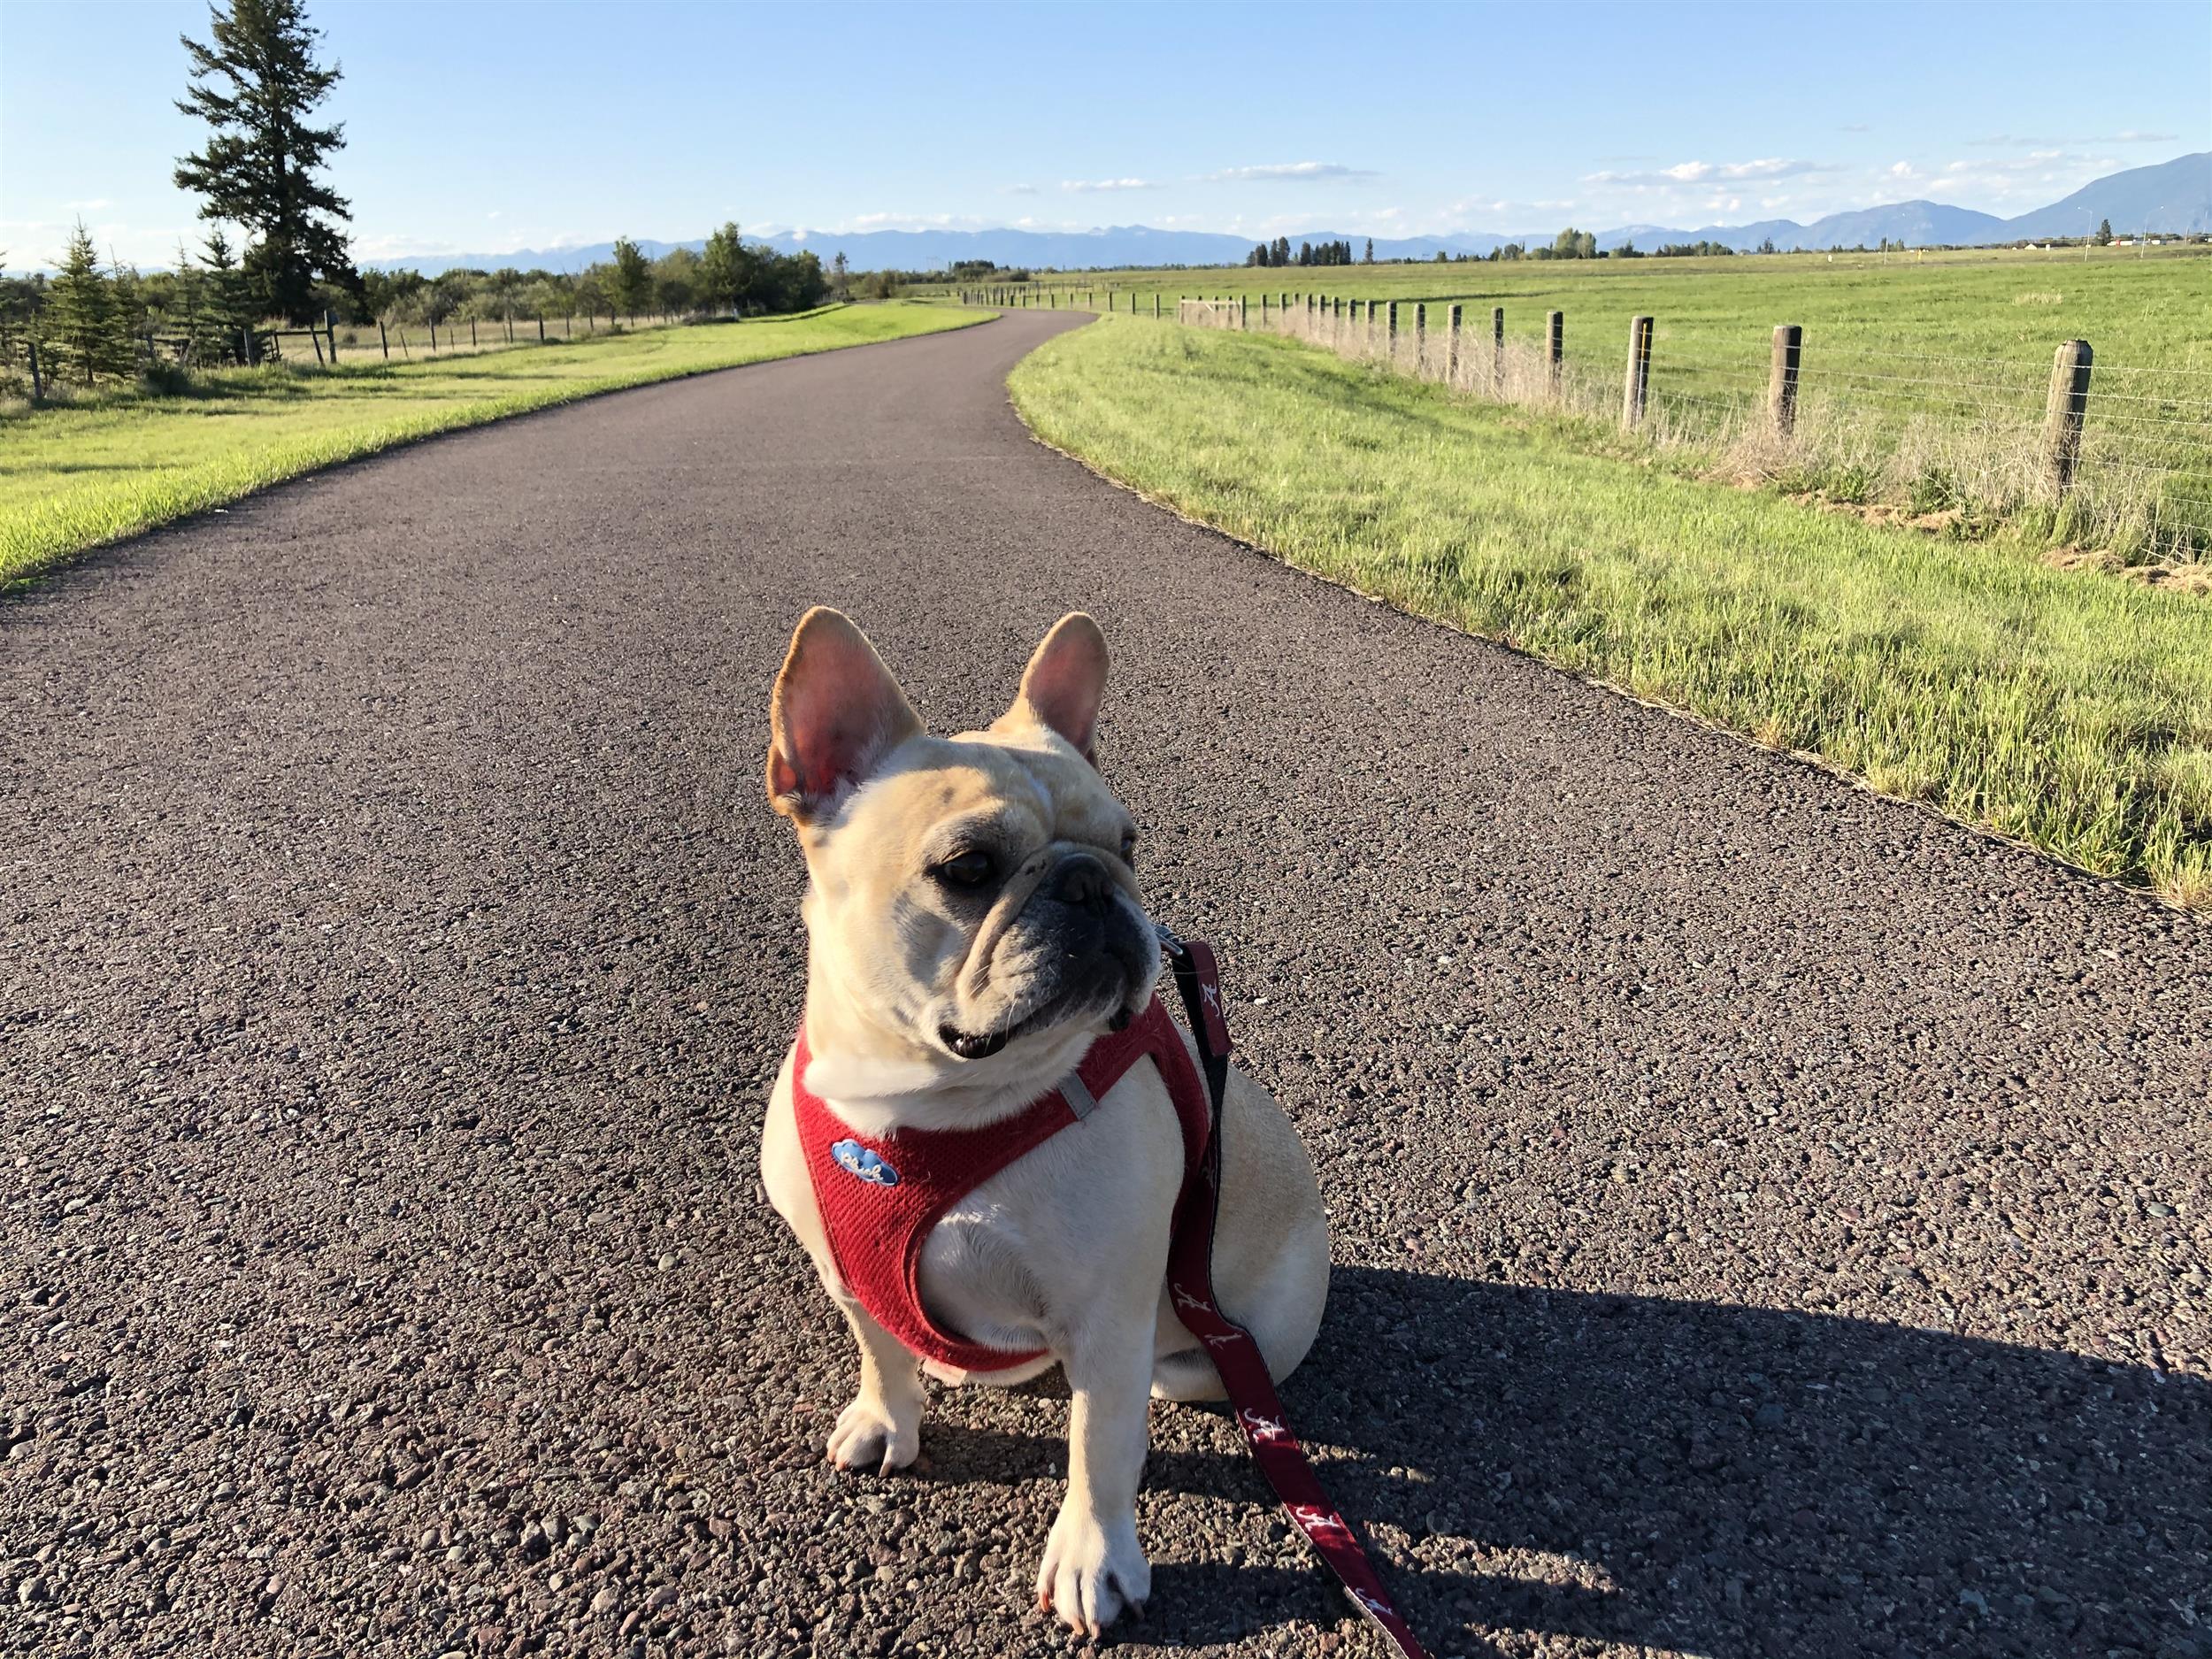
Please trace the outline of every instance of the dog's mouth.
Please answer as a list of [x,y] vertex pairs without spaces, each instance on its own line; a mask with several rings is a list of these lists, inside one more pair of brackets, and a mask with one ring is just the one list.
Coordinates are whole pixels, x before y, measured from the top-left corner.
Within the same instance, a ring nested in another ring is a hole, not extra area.
[[[1007,1029],[987,1033],[967,1033],[948,1023],[940,1025],[937,1036],[947,1049],[964,1060],[982,1060],[1000,1052],[1017,1037],[1056,1023],[1056,1017],[1066,1010],[1048,1009],[1016,1023]],[[1125,1029],[1134,1018],[1134,1012],[1125,1005],[1118,1005],[1109,1018],[1108,1029],[1118,1033]]]
[[938,1035],[943,1045],[958,1057],[970,1060],[986,1058],[1001,1051],[1011,1039],[1011,1033],[1005,1031],[985,1033],[963,1032],[949,1024],[941,1025]]

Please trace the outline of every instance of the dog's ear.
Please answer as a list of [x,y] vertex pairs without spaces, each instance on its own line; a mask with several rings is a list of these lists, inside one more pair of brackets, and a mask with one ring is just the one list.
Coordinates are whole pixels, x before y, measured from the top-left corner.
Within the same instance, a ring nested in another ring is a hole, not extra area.
[[1102,634],[1092,617],[1079,611],[1064,616],[1047,634],[1025,669],[1017,699],[1002,721],[1016,724],[1041,725],[1056,733],[1095,764],[1094,748],[1098,714],[1108,674],[1109,658]]
[[799,622],[774,689],[771,712],[771,741],[766,771],[766,790],[775,809],[801,822],[808,821],[846,787],[864,781],[899,743],[923,728],[901,688],[861,631],[841,612],[818,605]]

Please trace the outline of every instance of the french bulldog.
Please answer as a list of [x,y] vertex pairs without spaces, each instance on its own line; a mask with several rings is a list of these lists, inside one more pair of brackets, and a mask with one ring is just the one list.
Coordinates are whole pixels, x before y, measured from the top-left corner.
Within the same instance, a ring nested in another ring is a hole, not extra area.
[[[932,737],[867,639],[841,612],[818,606],[799,622],[772,695],[765,785],[773,807],[794,825],[810,881],[801,908],[810,941],[804,1017],[805,1089],[855,1134],[895,1148],[902,1133],[985,1127],[1009,1120],[1069,1079],[1093,1043],[1148,1010],[1161,968],[1156,935],[1135,880],[1135,823],[1094,764],[1108,651],[1096,623],[1078,612],[1056,623],[1030,659],[1010,708],[985,730]],[[1038,1604],[1091,1637],[1148,1597],[1150,1575],[1133,1509],[1149,1441],[1148,1395],[1183,1402],[1222,1397],[1206,1350],[1177,1318],[1164,1284],[1172,1215],[1184,1175],[1184,1143],[1166,1084],[1152,1060],[1139,1061],[1080,1121],[1036,1145],[956,1202],[926,1235],[914,1282],[933,1326],[1027,1363],[964,1371],[919,1361],[841,1283],[793,1107],[797,1043],[782,1065],[765,1119],[761,1168],[769,1199],[807,1251],[858,1346],[859,1384],[828,1436],[827,1455],[840,1469],[896,1470],[918,1455],[926,1370],[943,1382],[1010,1386],[1062,1365],[1071,1391],[1069,1483],[1036,1574]],[[1330,1261],[1325,1215],[1311,1163],[1279,1103],[1233,1066],[1225,1098],[1212,1281],[1224,1313],[1251,1332],[1278,1381],[1305,1356],[1322,1317]]]

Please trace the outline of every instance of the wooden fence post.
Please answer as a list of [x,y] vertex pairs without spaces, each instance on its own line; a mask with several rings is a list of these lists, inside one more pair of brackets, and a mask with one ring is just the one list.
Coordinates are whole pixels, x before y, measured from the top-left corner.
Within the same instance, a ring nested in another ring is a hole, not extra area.
[[43,383],[37,342],[35,337],[27,341],[29,367],[35,399],[43,401]]
[[324,366],[325,361],[320,333],[311,327],[307,330],[313,346],[319,366]]
[[479,344],[477,327],[477,319],[473,316],[469,319],[470,325],[471,345],[472,349],[477,349]]
[[1505,379],[1505,314],[1503,307],[1495,307],[1493,315],[1493,349],[1491,383],[1493,396],[1502,396]]
[[536,319],[539,343],[545,343],[546,337],[545,331],[545,321],[541,313]]
[[1463,306],[1454,303],[1448,309],[1448,342],[1445,380],[1448,387],[1455,380],[1461,345],[1463,320]]
[[1394,367],[1397,354],[1399,303],[1394,300],[1386,303],[1386,349],[1389,360]]
[[242,360],[246,366],[253,366],[255,363],[254,339],[250,328],[241,328]]
[[1248,328],[1248,296],[1240,296],[1237,303],[1237,326],[1240,332]]
[[338,362],[338,344],[335,338],[334,323],[334,311],[326,310],[326,329],[327,334],[331,365],[335,366]]
[[380,342],[382,357],[388,361],[389,350],[389,339],[384,320],[380,317],[378,323],[380,333]]
[[1632,430],[1643,421],[1647,405],[1648,380],[1652,349],[1653,319],[1649,316],[1635,316],[1632,319],[1622,413],[1623,428]]
[[1414,372],[1417,378],[1420,377],[1425,371],[1425,303],[1416,302],[1414,314],[1414,349],[1415,360]]
[[1161,295],[1156,290],[1153,302],[1153,313],[1154,320],[1158,321],[1161,316]]
[[1768,400],[1771,427],[1775,435],[1786,440],[1793,430],[1801,354],[1802,326],[1780,325],[1773,329]]
[[1552,310],[1548,315],[1546,355],[1548,382],[1552,394],[1556,395],[1561,386],[1563,353],[1563,311]]
[[2078,340],[2064,342],[2057,349],[2048,393],[2043,442],[2047,476],[2056,496],[2062,500],[2071,488],[2078,457],[2093,357],[2090,342]]

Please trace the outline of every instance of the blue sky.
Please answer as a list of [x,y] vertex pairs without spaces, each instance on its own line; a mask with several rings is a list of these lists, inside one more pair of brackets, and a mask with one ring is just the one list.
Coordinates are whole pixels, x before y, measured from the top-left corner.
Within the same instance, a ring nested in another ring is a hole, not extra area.
[[[1793,219],[1918,196],[2007,215],[2044,204],[2102,173],[2212,146],[2212,7],[2206,4],[1255,6],[744,6],[322,0],[311,7],[346,76],[328,107],[349,141],[334,170],[363,258],[551,247],[632,235],[687,240],[733,217],[751,231],[933,226],[1146,224],[1262,235],[1319,228],[1371,234]],[[180,31],[204,36],[205,4],[150,0],[0,0],[0,244],[13,269],[50,262],[80,215],[121,258],[157,265],[203,228],[168,175],[196,133],[170,105],[185,81]]]

